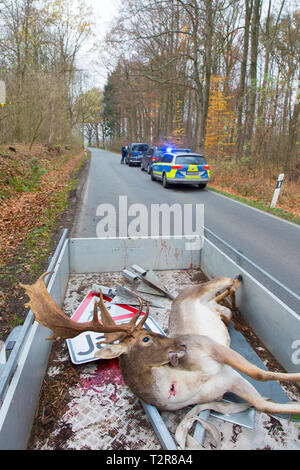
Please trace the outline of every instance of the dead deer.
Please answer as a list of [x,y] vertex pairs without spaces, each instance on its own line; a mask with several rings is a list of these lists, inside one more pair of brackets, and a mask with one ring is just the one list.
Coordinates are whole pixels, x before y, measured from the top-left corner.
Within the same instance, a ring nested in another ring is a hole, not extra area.
[[[100,301],[95,303],[93,321],[85,323],[76,323],[67,317],[49,295],[44,282],[45,273],[31,286],[21,284],[31,301],[25,305],[31,308],[37,321],[53,331],[53,335],[46,339],[57,341],[73,337],[84,331],[104,332],[105,340],[100,343],[106,345],[94,354],[101,359],[119,358],[120,368],[125,381],[135,395],[145,402],[153,405],[162,410],[176,410],[192,405],[206,404],[206,407],[227,413],[225,403],[225,408],[218,404],[226,392],[232,392],[245,400],[258,410],[267,413],[300,414],[300,402],[292,402],[285,404],[276,404],[261,396],[251,384],[239,374],[238,370],[259,381],[276,380],[292,382],[300,382],[300,373],[276,373],[263,370],[254,365],[230,348],[230,336],[227,328],[232,316],[232,311],[218,303],[224,298],[230,295],[234,303],[235,293],[242,279],[218,278],[205,283],[184,289],[173,302],[169,319],[168,337],[150,331],[143,328],[149,314],[149,304],[145,315],[138,321],[144,307],[141,300],[139,309],[128,324],[116,325],[105,304],[100,290]],[[98,306],[101,313],[101,324],[98,319]],[[203,409],[205,405],[201,405],[196,411]]]

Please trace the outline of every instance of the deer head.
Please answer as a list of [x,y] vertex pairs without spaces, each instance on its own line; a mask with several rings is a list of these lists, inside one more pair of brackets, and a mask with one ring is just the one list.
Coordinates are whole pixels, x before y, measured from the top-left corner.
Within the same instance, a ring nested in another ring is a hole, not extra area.
[[[79,323],[73,321],[62,311],[49,294],[45,284],[44,279],[48,273],[44,273],[33,285],[29,285],[19,284],[24,289],[30,300],[25,306],[30,307],[35,316],[36,321],[54,332],[47,340],[53,340],[57,341],[69,338],[73,338],[85,331],[90,331],[104,333],[105,340],[97,344],[106,344],[107,346],[98,350],[95,356],[102,359],[109,359],[119,357],[124,354],[130,357],[136,363],[146,364],[150,367],[162,365],[169,362],[174,366],[178,366],[178,359],[184,356],[186,347],[174,339],[166,337],[157,333],[150,332],[143,328],[149,314],[149,304],[147,304],[147,309],[146,313],[141,320],[137,323],[142,313],[143,303],[141,299],[139,301],[140,305],[137,312],[128,323],[119,325],[115,323],[104,303],[102,291],[100,289],[100,298],[99,302],[95,301],[94,308],[93,320],[89,322]],[[98,319],[98,306],[101,313],[101,324]],[[120,341],[116,344],[109,344],[118,341]]]

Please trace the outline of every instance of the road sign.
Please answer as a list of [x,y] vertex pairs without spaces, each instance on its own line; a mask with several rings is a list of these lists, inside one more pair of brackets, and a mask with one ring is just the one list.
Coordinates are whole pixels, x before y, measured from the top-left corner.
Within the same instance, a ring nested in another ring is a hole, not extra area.
[[[84,332],[74,338],[66,340],[71,360],[73,363],[78,365],[98,360],[95,356],[95,352],[103,346],[96,344],[103,339],[104,335],[100,333],[90,332]],[[128,305],[111,304],[111,298],[107,296],[103,296],[104,302],[111,315],[116,323],[119,324],[127,322],[134,316],[137,311],[137,309]],[[71,318],[75,321],[80,323],[90,321],[93,317],[94,306],[95,300],[99,300],[99,294],[93,291],[90,291]],[[163,334],[163,332],[153,319],[149,317],[144,326],[147,330]],[[146,314],[143,312],[140,317]],[[99,312],[99,317],[101,320],[101,315]]]

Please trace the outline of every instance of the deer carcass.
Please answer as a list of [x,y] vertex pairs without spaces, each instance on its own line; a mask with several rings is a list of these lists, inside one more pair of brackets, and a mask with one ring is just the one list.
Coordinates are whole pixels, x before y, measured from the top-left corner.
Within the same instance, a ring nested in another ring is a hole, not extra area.
[[[224,298],[230,295],[234,304],[235,292],[242,279],[220,278],[184,289],[172,303],[167,337],[142,328],[149,314],[149,304],[146,314],[137,322],[142,313],[143,305],[142,300],[138,311],[128,324],[116,325],[105,305],[101,290],[99,302],[95,302],[93,321],[85,323],[77,323],[68,318],[49,295],[44,282],[45,273],[32,286],[22,285],[30,299],[28,305],[34,313],[36,321],[53,330],[53,335],[46,339],[55,341],[73,337],[85,331],[101,332],[105,335],[104,346],[95,353],[97,357],[103,359],[119,358],[120,368],[126,384],[141,400],[162,410],[177,410],[190,405],[206,404],[195,408],[197,413],[204,408],[209,408],[226,413],[239,411],[235,409],[226,411],[230,404],[219,403],[226,392],[232,392],[245,400],[256,409],[266,413],[300,414],[300,402],[292,402],[285,404],[276,404],[261,396],[251,384],[239,374],[239,370],[258,381],[276,380],[294,382],[300,382],[300,373],[275,373],[263,370],[254,365],[230,348],[230,337],[227,327],[231,319],[231,311],[218,303]],[[101,313],[101,324],[98,319],[98,306]],[[237,406],[241,409],[246,409],[243,403]]]

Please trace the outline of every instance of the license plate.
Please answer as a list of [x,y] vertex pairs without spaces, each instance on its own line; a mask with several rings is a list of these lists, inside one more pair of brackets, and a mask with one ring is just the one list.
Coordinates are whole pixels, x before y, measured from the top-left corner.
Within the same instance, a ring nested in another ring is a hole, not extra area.
[[200,173],[198,172],[187,172],[186,174],[189,176],[200,176]]

